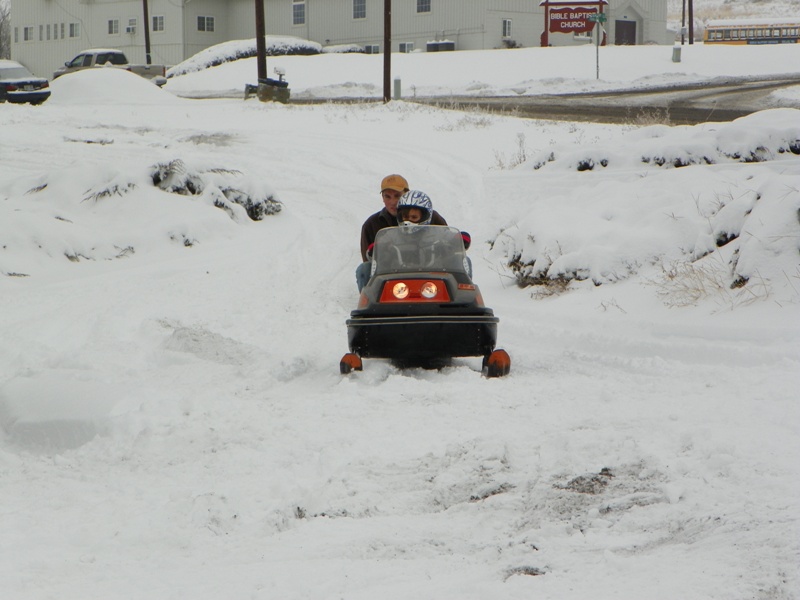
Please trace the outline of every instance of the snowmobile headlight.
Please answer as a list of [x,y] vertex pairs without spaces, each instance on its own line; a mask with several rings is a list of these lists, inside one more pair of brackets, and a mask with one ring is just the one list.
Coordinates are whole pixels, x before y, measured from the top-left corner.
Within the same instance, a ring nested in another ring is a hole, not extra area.
[[438,289],[435,283],[431,282],[426,282],[421,288],[420,292],[422,296],[429,299],[434,297],[438,294]]
[[392,290],[394,297],[401,300],[406,298],[409,294],[409,289],[406,283],[402,282],[399,282],[394,285]]
[[378,303],[447,303],[451,302],[447,286],[444,280],[432,279],[418,279],[413,277],[409,279],[392,279],[385,281],[378,298]]

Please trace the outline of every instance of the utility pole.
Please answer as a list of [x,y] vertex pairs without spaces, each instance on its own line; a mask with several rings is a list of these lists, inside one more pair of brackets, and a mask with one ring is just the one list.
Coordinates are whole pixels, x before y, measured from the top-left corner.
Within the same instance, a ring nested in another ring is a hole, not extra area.
[[150,37],[150,30],[148,6],[148,0],[143,0],[143,10],[145,49],[145,54],[146,64],[148,65],[152,64],[151,56]]
[[693,4],[693,0],[688,0],[689,13],[688,16],[689,22],[688,27],[689,25],[689,44],[693,46],[694,40],[694,17]]
[[686,29],[686,0],[682,0],[682,10],[681,33],[681,45],[685,45]]
[[391,95],[391,7],[392,5],[391,0],[384,0],[384,54],[383,77],[383,103],[389,102]]
[[267,79],[266,54],[265,33],[265,23],[264,0],[255,0],[255,14],[256,36],[257,66],[257,75],[259,82]]

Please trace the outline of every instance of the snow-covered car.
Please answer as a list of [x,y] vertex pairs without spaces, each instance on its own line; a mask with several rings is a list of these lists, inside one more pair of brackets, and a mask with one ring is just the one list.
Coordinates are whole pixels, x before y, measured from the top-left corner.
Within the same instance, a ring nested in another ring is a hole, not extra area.
[[478,286],[472,281],[461,232],[451,226],[419,225],[410,227],[391,227],[380,230],[376,235],[372,260],[372,276],[362,291],[358,306],[347,321],[349,351],[340,362],[340,373],[345,374],[363,369],[362,358],[378,358],[389,359],[399,366],[439,367],[454,357],[483,356],[483,375],[494,377],[506,375],[510,368],[510,358],[504,350],[495,349],[498,319],[491,308],[485,306]]
[[0,60],[0,102],[41,104],[50,97],[49,83],[47,79],[35,76],[26,68],[18,62],[10,60]]

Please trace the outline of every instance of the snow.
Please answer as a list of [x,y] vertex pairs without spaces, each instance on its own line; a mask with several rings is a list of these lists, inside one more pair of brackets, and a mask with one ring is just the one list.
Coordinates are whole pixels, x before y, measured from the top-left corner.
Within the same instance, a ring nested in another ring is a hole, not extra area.
[[[766,45],[757,49],[730,45],[709,46],[684,44],[681,48],[681,62],[672,62],[673,46],[637,45],[635,61],[630,58],[630,48],[623,46],[605,46],[599,54],[599,80],[597,76],[598,51],[593,44],[566,48],[528,48],[505,50],[393,54],[391,80],[399,79],[403,97],[458,95],[481,96],[496,95],[517,97],[522,95],[646,88],[655,85],[676,85],[721,77],[742,77],[780,75],[795,72],[797,48],[793,46],[788,50],[777,45]],[[314,56],[271,56],[267,58],[267,69],[270,77],[277,67],[284,70],[295,98],[383,97],[383,55],[354,54],[344,59],[334,53]],[[224,96],[241,97],[246,83],[257,83],[256,58],[249,58],[168,79],[165,89],[183,96]],[[208,64],[208,56],[201,61],[192,59],[173,68],[171,72],[191,71],[199,63]],[[224,54],[234,54],[240,47],[223,45]]]
[[[166,94],[154,84],[143,87],[137,79],[132,81],[129,72],[111,67],[101,69],[92,69],[81,71],[79,77],[60,78],[51,83],[54,92],[49,102],[62,106],[71,105],[85,108],[89,99],[93,105],[106,105],[115,106],[120,104],[131,105],[145,104],[150,105],[180,105],[181,101],[170,94]],[[116,73],[105,73],[114,69]]]
[[[0,446],[0,581],[8,598],[322,598],[797,599],[799,594],[800,314],[800,155],[800,115],[795,94],[743,120],[686,127],[565,123],[442,109],[408,103],[284,105],[232,98],[192,100],[176,96],[240,89],[256,75],[248,59],[170,80],[165,90],[124,71],[105,69],[75,73],[52,82],[52,98],[39,107],[3,105],[0,111]],[[356,302],[359,225],[380,206],[378,182],[395,171],[426,192],[449,223],[473,234],[470,254],[484,299],[500,318],[499,343],[513,358],[508,378],[481,379],[479,358],[459,359],[442,371],[399,370],[380,360],[366,360],[364,372],[342,378],[336,364],[347,348],[345,321]],[[720,49],[694,46],[676,68],[666,47],[601,48],[601,82],[581,49],[544,49],[538,62],[528,50],[397,56],[398,73],[421,94],[482,88],[560,91],[649,85],[796,70],[796,47]],[[293,94],[332,98],[343,89],[381,90],[374,56],[327,55],[269,60],[286,68]],[[273,210],[254,222],[239,203],[248,197]],[[155,172],[167,173],[165,190],[153,185]],[[518,287],[522,274],[546,284]]]

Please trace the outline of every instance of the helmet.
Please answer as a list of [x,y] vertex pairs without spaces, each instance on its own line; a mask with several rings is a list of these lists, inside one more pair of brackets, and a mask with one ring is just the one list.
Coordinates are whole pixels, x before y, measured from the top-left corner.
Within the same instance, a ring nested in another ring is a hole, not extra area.
[[[428,195],[421,191],[417,190],[409,190],[400,199],[397,206],[397,214],[398,224],[406,226],[419,225],[430,225],[433,212],[431,200]],[[408,217],[412,210],[410,209],[418,209],[421,213],[420,219],[416,221],[409,220]]]

